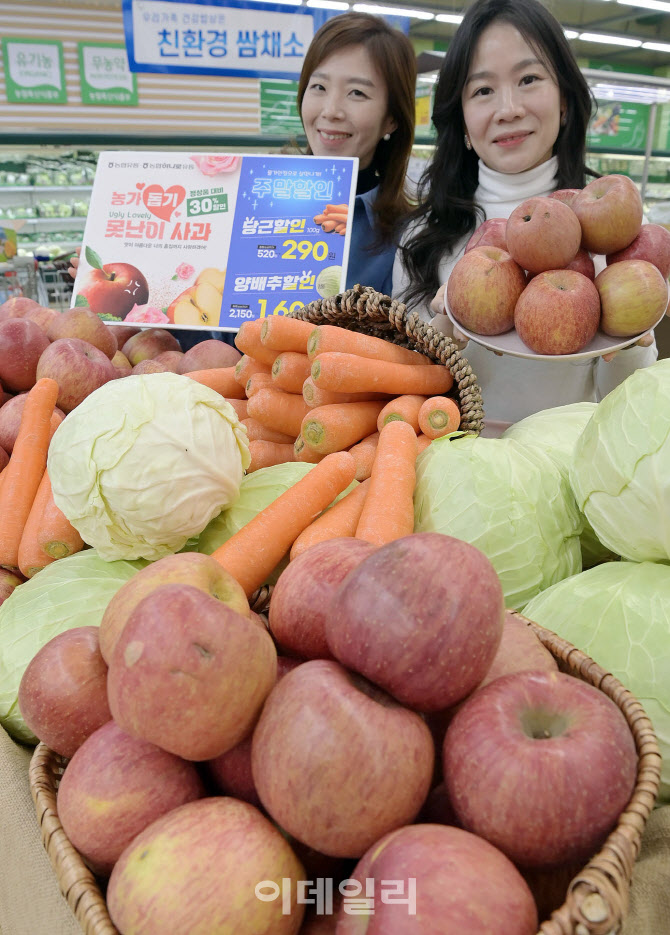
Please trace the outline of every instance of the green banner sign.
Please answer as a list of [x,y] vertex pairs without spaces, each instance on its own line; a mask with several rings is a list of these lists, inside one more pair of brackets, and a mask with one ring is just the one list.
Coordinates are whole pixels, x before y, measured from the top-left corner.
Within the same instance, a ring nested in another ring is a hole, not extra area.
[[600,150],[613,149],[626,149],[644,152],[646,143],[649,119],[649,105],[625,102],[598,100],[598,109],[590,121],[586,140],[587,148]]
[[78,50],[82,103],[90,105],[138,106],[137,76],[129,71],[127,54],[124,43],[100,43],[78,42]]
[[2,45],[5,79],[6,98],[8,102],[21,104],[44,103],[62,104],[67,103],[63,51],[62,43],[58,41],[49,41],[3,37]]
[[261,129],[261,134],[286,136],[287,138],[303,136],[304,132],[297,106],[297,97],[298,81],[271,79],[260,79]]

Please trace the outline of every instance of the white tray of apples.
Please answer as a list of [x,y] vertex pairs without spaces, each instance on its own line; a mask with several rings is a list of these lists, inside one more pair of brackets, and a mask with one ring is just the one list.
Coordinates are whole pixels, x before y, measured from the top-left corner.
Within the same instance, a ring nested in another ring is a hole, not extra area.
[[[611,175],[593,180],[583,190],[561,189],[546,197],[533,197],[521,203],[507,219],[493,218],[484,222],[474,233],[449,278],[445,298],[446,315],[467,338],[491,350],[519,357],[551,360],[586,359],[612,353],[632,345],[660,323],[668,305],[668,276],[670,272],[670,231],[658,224],[642,225],[643,211],[639,190],[627,176]],[[604,256],[607,265],[596,275],[592,254]]]

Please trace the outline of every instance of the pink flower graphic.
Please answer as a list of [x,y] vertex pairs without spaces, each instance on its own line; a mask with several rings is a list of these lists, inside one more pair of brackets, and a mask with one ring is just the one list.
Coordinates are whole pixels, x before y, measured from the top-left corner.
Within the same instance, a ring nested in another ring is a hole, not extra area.
[[160,324],[170,321],[160,308],[155,307],[148,305],[138,305],[136,304],[125,317],[124,322],[130,322]]
[[190,264],[186,263],[181,263],[176,269],[176,275],[179,279],[184,280],[188,279],[194,274],[195,270],[194,266]]
[[212,154],[199,154],[190,157],[203,174],[209,176],[232,172],[236,169],[240,157],[236,155]]

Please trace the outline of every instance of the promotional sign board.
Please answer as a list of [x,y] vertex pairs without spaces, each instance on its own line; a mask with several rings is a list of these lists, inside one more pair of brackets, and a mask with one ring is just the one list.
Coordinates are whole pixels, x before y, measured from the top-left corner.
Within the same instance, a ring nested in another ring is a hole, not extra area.
[[11,103],[45,103],[62,104],[67,103],[63,51],[62,42],[2,37],[2,45],[5,79],[5,90],[7,101]]
[[104,43],[78,42],[78,50],[82,103],[90,105],[138,106],[137,77],[129,69],[125,46],[121,43]]
[[308,156],[123,152],[108,151],[99,156],[72,305],[87,306],[109,322],[177,329],[203,327],[211,330],[236,331],[243,322],[275,314],[285,314],[312,301],[344,291],[358,166],[358,159]]
[[601,150],[614,148],[645,151],[649,117],[649,104],[597,100],[598,108],[589,124],[586,140],[588,148]]

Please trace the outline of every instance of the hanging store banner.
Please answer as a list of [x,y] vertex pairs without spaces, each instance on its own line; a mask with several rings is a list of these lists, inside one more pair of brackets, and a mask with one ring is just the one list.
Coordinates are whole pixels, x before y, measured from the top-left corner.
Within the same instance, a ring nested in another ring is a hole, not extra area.
[[6,96],[7,102],[24,104],[37,103],[67,104],[63,51],[62,42],[2,37],[2,43]]
[[271,315],[284,315],[313,301],[343,292],[345,286],[358,163],[356,158],[324,158],[312,156],[165,153],[167,152],[106,152],[99,155],[72,301],[73,306],[88,306],[109,323],[178,329],[201,327],[211,330],[237,331],[243,322]]
[[613,149],[626,149],[644,152],[647,138],[649,115],[649,105],[640,103],[597,100],[597,111],[591,119],[587,132],[586,143],[588,149],[606,150]]
[[82,104],[92,105],[138,106],[137,76],[130,71],[125,46],[121,43],[100,43],[78,42],[78,51]]
[[130,70],[138,72],[167,72],[298,79],[306,51],[316,30],[325,19],[323,11],[268,3],[260,4],[239,0],[123,0],[123,17]]

